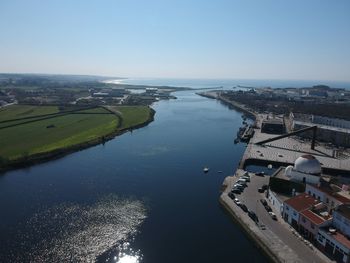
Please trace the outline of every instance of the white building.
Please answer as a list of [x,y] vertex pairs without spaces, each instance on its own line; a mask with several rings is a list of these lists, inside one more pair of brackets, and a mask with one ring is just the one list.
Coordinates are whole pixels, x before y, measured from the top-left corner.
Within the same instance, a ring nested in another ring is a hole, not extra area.
[[319,162],[314,156],[310,155],[304,155],[298,158],[297,158],[294,164],[294,166],[290,166],[286,167],[285,171],[285,175],[290,178],[291,181],[296,181],[311,184],[317,184],[320,182],[321,170],[321,166]]
[[339,205],[347,203],[350,203],[350,199],[347,198],[339,193],[340,190],[335,189],[335,187],[333,188],[329,185],[320,184],[316,185],[310,185],[306,184],[305,192],[309,195],[310,195],[324,203],[327,207],[329,212]]
[[301,212],[312,207],[313,206],[320,204],[320,202],[316,199],[311,196],[306,194],[307,193],[303,193],[286,200],[283,204],[283,217],[285,221],[286,221],[297,230],[299,227],[299,222],[300,212]]
[[342,204],[337,207],[333,214],[333,226],[338,230],[339,230],[345,235],[349,237],[350,237],[350,204]]
[[323,252],[334,258],[337,262],[350,263],[350,240],[346,236],[341,233],[330,227],[326,227],[319,229],[317,238],[318,248]]

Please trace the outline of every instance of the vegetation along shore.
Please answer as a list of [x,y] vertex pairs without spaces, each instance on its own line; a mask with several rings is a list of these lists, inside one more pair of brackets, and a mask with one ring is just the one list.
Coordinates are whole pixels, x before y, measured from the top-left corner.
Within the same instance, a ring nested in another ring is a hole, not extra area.
[[0,109],[0,171],[4,171],[58,158],[70,153],[84,149],[91,146],[103,143],[127,131],[142,127],[153,121],[155,111],[148,106],[99,106],[85,107],[72,105],[64,107],[55,105],[51,106],[27,105],[12,105]]

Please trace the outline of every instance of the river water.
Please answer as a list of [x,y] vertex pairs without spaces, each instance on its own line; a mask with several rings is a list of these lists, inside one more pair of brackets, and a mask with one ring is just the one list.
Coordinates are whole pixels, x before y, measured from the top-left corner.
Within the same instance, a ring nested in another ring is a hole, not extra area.
[[[108,142],[67,156],[63,158],[24,169],[8,172],[0,177],[0,262],[152,262],[268,262],[265,258],[219,205],[220,188],[224,178],[235,170],[245,148],[244,144],[234,144],[235,135],[242,122],[241,113],[229,109],[219,102],[198,96],[192,91],[176,92],[177,100],[161,101],[153,106],[156,111],[155,120],[146,127],[127,133]],[[209,173],[204,174],[202,170],[207,165],[210,169]]]

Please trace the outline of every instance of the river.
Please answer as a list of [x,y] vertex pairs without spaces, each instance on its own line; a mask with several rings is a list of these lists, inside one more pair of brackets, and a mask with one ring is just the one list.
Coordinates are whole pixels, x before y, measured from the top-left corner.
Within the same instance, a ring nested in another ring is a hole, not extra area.
[[[52,161],[27,168],[8,172],[0,177],[0,262],[151,262],[267,262],[267,260],[220,206],[218,200],[223,179],[234,171],[245,149],[245,144],[234,144],[235,135],[242,122],[241,113],[229,109],[219,102],[195,95],[193,91],[176,92],[177,100],[163,101],[157,102],[153,107],[156,111],[155,120],[146,127],[122,135],[106,143]],[[203,169],[207,165],[210,169],[209,173],[204,174]]]

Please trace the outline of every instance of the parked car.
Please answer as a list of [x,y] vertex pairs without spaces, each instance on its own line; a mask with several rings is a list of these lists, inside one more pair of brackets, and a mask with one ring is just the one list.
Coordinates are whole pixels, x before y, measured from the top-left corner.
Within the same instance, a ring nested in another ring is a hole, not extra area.
[[242,176],[240,177],[239,178],[239,179],[243,179],[247,182],[250,182],[250,177]]
[[249,210],[248,212],[248,216],[255,222],[257,222],[255,223],[259,222],[257,215],[253,211]]
[[264,199],[260,199],[260,201],[264,207],[265,206],[268,205],[266,200]]
[[247,186],[247,181],[244,179],[238,179],[236,183],[240,184],[244,186]]
[[264,184],[261,188],[265,191],[266,190],[268,189],[268,185]]
[[271,211],[270,210],[269,214],[273,220],[277,220],[277,217],[275,213]]
[[265,230],[266,228],[267,227],[263,224],[261,224],[260,227],[261,230]]
[[263,171],[255,173],[256,176],[262,176],[262,177],[266,174],[264,173],[266,172]]
[[235,196],[233,192],[232,191],[228,193],[228,195],[233,201],[235,198]]
[[248,210],[245,204],[241,203],[240,205],[241,209],[245,212],[248,212]]
[[272,210],[271,208],[268,204],[264,206],[266,211],[269,212],[273,211]]
[[238,198],[235,198],[234,201],[235,204],[239,206],[241,204]]
[[231,193],[236,194],[241,194],[242,192],[243,191],[237,188],[233,188],[231,191]]
[[237,183],[232,186],[234,187],[243,189],[247,186],[239,183]]
[[264,191],[262,188],[258,188],[258,192],[261,193],[265,192]]

